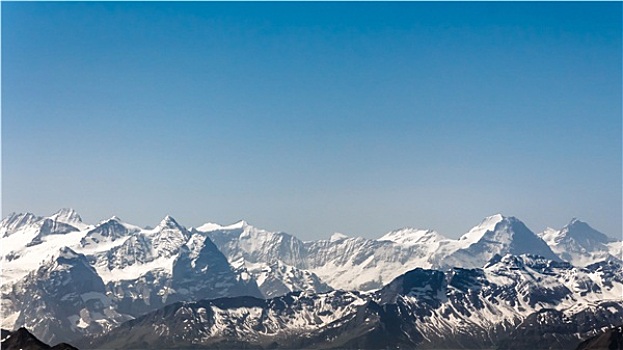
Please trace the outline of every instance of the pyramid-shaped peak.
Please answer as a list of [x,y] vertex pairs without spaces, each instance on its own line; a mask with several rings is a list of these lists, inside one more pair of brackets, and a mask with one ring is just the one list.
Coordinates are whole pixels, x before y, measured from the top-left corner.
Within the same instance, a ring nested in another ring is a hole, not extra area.
[[158,226],[161,228],[165,228],[165,227],[169,228],[173,228],[182,229],[182,227],[172,216],[168,215],[166,215],[161,221]]
[[570,221],[563,229],[565,228],[570,229],[572,228],[577,229],[589,229],[593,230],[588,223],[585,222],[575,217],[570,220]]
[[460,238],[461,241],[475,242],[481,239],[485,233],[489,232],[493,232],[500,223],[508,220],[509,219],[501,214],[494,214],[483,219],[479,224],[475,226]]
[[567,237],[571,237],[577,240],[583,241],[587,243],[591,242],[608,243],[616,240],[598,231],[593,228],[587,223],[580,220],[574,217],[561,231],[562,235]]

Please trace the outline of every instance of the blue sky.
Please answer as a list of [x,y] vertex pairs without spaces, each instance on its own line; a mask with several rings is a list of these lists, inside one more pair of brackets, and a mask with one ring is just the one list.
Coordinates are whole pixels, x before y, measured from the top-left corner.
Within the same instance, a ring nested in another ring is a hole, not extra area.
[[168,213],[189,227],[209,221],[230,223],[243,218],[259,227],[290,232],[304,239],[327,237],[335,231],[370,237],[404,226],[433,228],[452,238],[462,234],[486,216],[499,212],[518,217],[536,232],[548,226],[561,227],[573,217],[581,218],[605,233],[620,237],[622,224],[621,31],[621,3],[307,3],[25,3],[2,3],[2,213],[29,211],[47,215],[62,207],[75,207],[87,221],[95,222],[113,215],[140,225],[155,225]]

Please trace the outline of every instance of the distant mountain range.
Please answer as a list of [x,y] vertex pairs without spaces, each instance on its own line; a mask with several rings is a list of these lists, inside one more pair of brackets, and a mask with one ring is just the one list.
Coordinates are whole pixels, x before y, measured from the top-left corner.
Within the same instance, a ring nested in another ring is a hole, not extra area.
[[499,215],[488,217],[457,240],[448,239],[431,230],[404,228],[373,239],[334,234],[330,239],[304,242],[289,234],[258,229],[243,221],[230,225],[208,224],[188,229],[167,215],[155,228],[141,228],[113,217],[94,225],[83,223],[79,215],[69,208],[44,218],[31,214],[11,214],[0,222],[0,262],[2,266],[2,328],[13,329],[25,327],[46,343],[77,341],[87,346],[144,348],[208,346],[237,347],[370,347],[389,346],[410,347],[517,347],[534,345],[539,331],[553,335],[543,341],[555,347],[573,347],[602,328],[618,326],[623,321],[623,242],[610,238],[575,219],[560,230],[548,229],[537,235],[516,218]]

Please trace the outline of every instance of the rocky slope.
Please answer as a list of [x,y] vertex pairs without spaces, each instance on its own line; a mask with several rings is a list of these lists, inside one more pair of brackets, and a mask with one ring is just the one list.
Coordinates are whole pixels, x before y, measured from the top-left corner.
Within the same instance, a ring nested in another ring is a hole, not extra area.
[[[207,224],[189,230],[168,215],[154,228],[141,228],[114,217],[94,225],[83,223],[76,211],[64,209],[47,218],[29,214],[12,214],[0,221],[0,262],[2,266],[2,325],[6,328],[30,327],[35,335],[45,341],[67,341],[79,336],[106,333],[120,323],[177,302],[244,296],[275,298],[297,290],[311,298],[314,294],[325,295],[333,289],[378,293],[383,289],[387,299],[387,283],[415,268],[436,269],[448,279],[448,271],[459,271],[454,267],[483,272],[478,281],[501,286],[510,280],[522,281],[495,293],[521,294],[524,300],[540,295],[562,296],[561,303],[572,300],[577,308],[584,307],[584,315],[606,314],[596,303],[600,300],[620,300],[620,261],[616,255],[623,245],[575,220],[561,230],[537,236],[516,218],[499,215],[488,217],[457,240],[447,239],[434,231],[407,228],[389,232],[377,240],[336,234],[325,240],[304,242],[287,233],[262,230],[242,221],[232,225]],[[560,306],[551,313],[538,309],[551,307],[537,302],[528,306],[514,303],[516,310],[506,310],[502,327],[518,326],[517,322],[529,319],[524,309],[539,317],[557,320],[551,327],[558,327],[562,316]],[[537,253],[548,261],[548,273],[533,270],[540,258],[529,263],[505,257],[520,256],[525,253]],[[479,313],[483,320],[459,320],[455,322],[491,327],[488,323],[496,315]],[[514,334],[520,339],[530,339],[529,327],[518,327]],[[372,298],[370,309],[364,312],[381,317],[373,303],[386,307],[380,300]],[[363,344],[360,337],[339,340],[345,344]],[[473,295],[489,288],[477,286],[462,294]],[[583,261],[582,268],[575,268],[561,260]],[[510,271],[502,270],[492,273],[491,268],[516,264]],[[432,330],[422,331],[420,324],[416,334],[430,338]],[[392,333],[392,339],[407,339],[402,335]],[[443,329],[444,322],[439,321],[434,328]],[[517,276],[512,274],[527,269],[525,275]],[[496,303],[488,308],[506,309]],[[388,304],[394,305],[402,299],[398,298]],[[324,331],[316,329],[321,338]]]
[[262,296],[254,281],[245,270],[234,268],[212,242],[204,235],[189,231],[168,215],[155,229],[143,229],[123,222],[115,217],[95,225],[85,225],[74,211],[62,210],[49,217],[37,217],[31,214],[15,214],[5,218],[0,226],[1,242],[3,327],[12,329],[25,325],[39,338],[46,342],[66,341],[88,334],[106,332],[119,323],[174,302],[243,295]]
[[576,350],[619,350],[623,349],[623,325],[608,329],[604,332],[601,333],[586,340],[579,344]]
[[15,331],[12,331],[1,329],[0,342],[1,340],[0,347],[5,350],[78,350],[74,347],[65,343],[61,343],[54,346],[50,346],[42,342],[35,337],[25,328],[20,328]]
[[620,265],[607,264],[581,269],[568,264],[528,255],[495,256],[483,269],[454,268],[446,271],[415,269],[400,276],[378,291],[370,293],[336,291],[317,294],[297,292],[266,300],[243,297],[174,304],[126,323],[102,337],[84,340],[85,346],[99,348],[156,348],[160,347],[179,348],[205,347],[220,348],[415,348],[573,348],[583,338],[593,335],[596,329],[616,325],[623,313],[623,271]]

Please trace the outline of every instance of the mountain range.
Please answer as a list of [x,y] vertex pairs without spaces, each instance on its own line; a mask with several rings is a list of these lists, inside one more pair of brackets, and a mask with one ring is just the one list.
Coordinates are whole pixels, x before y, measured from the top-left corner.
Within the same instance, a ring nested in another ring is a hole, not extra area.
[[[569,346],[605,327],[617,326],[623,315],[623,242],[610,238],[575,218],[561,230],[547,229],[537,235],[516,218],[499,215],[488,217],[457,240],[449,239],[432,230],[405,228],[371,239],[334,234],[329,239],[305,242],[287,233],[266,231],[242,221],[228,226],[211,223],[188,229],[168,215],[154,228],[142,228],[113,217],[96,224],[86,224],[74,210],[64,209],[46,218],[30,214],[11,214],[0,222],[0,262],[2,266],[2,328],[15,329],[25,326],[47,344],[79,340],[83,345],[109,347],[144,347],[205,345],[230,347],[377,347],[379,341],[404,347],[479,347],[535,341],[535,328],[560,334],[551,340],[552,346]],[[588,317],[592,321],[584,328],[577,325]]]

